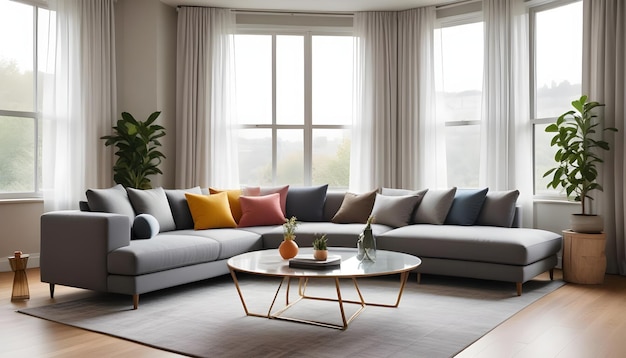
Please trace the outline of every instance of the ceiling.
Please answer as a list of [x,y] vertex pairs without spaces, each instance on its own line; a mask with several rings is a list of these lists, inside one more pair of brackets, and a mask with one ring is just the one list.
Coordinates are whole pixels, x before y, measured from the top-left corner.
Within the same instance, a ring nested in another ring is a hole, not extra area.
[[437,5],[457,2],[460,0],[161,0],[162,2],[172,6],[194,6],[217,7],[234,9],[257,10],[294,11],[319,12],[345,12],[368,11],[390,11],[403,10],[433,5]]

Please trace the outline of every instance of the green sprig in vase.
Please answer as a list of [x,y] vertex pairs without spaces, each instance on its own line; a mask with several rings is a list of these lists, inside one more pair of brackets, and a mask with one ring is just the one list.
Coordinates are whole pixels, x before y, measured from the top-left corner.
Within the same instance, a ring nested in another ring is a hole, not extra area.
[[363,231],[359,236],[357,243],[358,252],[357,255],[357,259],[361,261],[369,261],[376,262],[376,241],[371,228],[371,224],[374,218],[371,215],[366,222],[366,226]]

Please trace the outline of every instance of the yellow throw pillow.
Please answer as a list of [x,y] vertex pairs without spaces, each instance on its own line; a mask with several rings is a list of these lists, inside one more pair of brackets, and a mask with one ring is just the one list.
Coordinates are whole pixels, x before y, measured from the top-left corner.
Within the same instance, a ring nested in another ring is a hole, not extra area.
[[227,194],[229,204],[232,215],[234,219],[237,223],[240,221],[242,214],[241,206],[239,202],[239,198],[242,194],[242,191],[240,189],[230,190],[222,190],[209,187],[209,192],[211,195],[216,194],[223,192]]
[[197,230],[215,228],[233,228],[237,226],[231,212],[226,191],[218,194],[208,195],[204,195],[185,193],[190,211],[194,222],[194,229]]

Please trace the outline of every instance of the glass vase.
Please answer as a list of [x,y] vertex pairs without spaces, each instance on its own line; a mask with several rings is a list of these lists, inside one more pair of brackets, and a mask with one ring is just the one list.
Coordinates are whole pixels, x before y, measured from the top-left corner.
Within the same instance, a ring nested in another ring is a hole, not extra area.
[[361,261],[367,261],[376,262],[376,240],[373,234],[371,229],[365,229],[359,236],[357,243],[357,247],[358,251],[357,255],[357,259]]

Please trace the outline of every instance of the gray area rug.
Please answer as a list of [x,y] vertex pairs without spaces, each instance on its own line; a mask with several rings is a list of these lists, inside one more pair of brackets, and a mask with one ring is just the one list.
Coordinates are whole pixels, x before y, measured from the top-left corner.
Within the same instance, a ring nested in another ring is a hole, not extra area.
[[[99,294],[79,300],[20,310],[19,312],[61,323],[106,334],[189,356],[210,357],[447,357],[453,356],[526,306],[563,285],[563,281],[534,280],[524,284],[522,296],[516,296],[514,284],[508,283],[427,275],[423,276],[420,285],[411,274],[398,309],[368,306],[350,325],[345,331],[278,320],[246,316],[231,277],[226,276],[142,295],[138,310],[132,310],[131,296],[108,294]],[[247,275],[239,279],[250,312],[266,313],[278,285],[279,279]],[[399,275],[382,278],[369,278],[358,281],[366,301],[394,304],[399,282]],[[337,303],[304,299],[287,312],[291,316],[342,323]],[[335,292],[331,280],[316,280],[309,285],[307,294],[333,296]],[[345,299],[357,299],[351,281],[342,281],[342,294]],[[346,315],[350,315],[357,310],[357,305],[346,305]],[[284,303],[284,290],[277,299]],[[292,285],[291,292],[296,295],[297,291]]]

